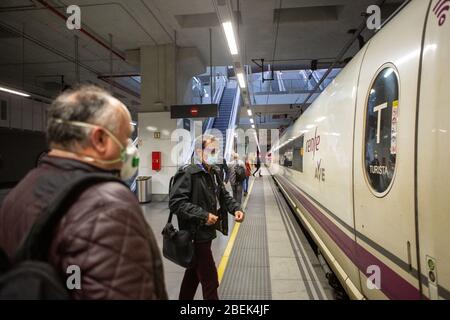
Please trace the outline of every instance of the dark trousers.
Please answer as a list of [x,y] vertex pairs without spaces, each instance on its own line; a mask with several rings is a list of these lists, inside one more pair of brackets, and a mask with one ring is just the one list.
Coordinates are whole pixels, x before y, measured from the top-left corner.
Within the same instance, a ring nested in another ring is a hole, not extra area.
[[217,290],[219,285],[217,271],[211,249],[211,241],[207,241],[209,242],[195,243],[195,259],[192,268],[186,269],[181,286],[179,298],[181,300],[193,300],[199,283],[201,283],[204,300],[218,300],[218,294]]
[[[256,168],[254,172],[253,173],[253,177],[260,169],[261,165],[256,165]],[[260,177],[261,176],[261,172],[259,172]]]
[[237,183],[239,184],[232,185],[233,197],[239,204],[242,204],[242,200],[243,184],[241,183]]

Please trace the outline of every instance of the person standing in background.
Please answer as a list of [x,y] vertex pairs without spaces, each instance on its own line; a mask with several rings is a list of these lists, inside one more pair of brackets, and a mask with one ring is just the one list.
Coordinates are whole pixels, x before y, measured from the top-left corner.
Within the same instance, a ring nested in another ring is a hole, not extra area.
[[244,196],[247,196],[248,194],[249,182],[249,178],[251,174],[251,165],[248,156],[246,156],[245,163],[245,171],[246,177],[244,181]]
[[186,165],[180,168],[174,177],[173,184],[170,192],[169,207],[171,212],[177,216],[180,230],[189,230],[193,236],[195,256],[192,266],[186,269],[182,282],[179,295],[179,300],[193,300],[199,284],[202,285],[203,300],[218,300],[218,290],[219,284],[217,270],[211,249],[212,240],[216,238],[216,229],[218,220],[220,216],[220,207],[230,214],[235,217],[235,221],[239,223],[244,220],[244,214],[240,204],[228,194],[219,176],[218,157],[220,150],[218,141],[214,136],[203,135],[196,139],[201,139],[201,143],[196,148],[194,155],[194,163]]
[[229,165],[229,174],[230,178],[229,180],[232,187],[233,193],[233,197],[238,203],[242,204],[242,199],[243,185],[246,177],[245,170],[245,165],[243,161],[239,159],[239,155],[237,153],[233,153],[232,157],[232,161]]
[[260,155],[258,151],[257,153],[256,164],[255,166],[256,168],[254,172],[253,171],[253,175],[255,178],[255,174],[259,171],[259,177],[262,177],[260,170],[261,164]]

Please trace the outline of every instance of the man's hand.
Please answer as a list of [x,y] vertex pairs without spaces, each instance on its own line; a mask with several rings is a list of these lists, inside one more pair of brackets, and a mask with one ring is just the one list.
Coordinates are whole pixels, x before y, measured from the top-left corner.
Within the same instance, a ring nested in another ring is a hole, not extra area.
[[235,214],[235,221],[238,222],[242,222],[244,219],[244,213],[241,211],[236,211]]
[[217,216],[213,214],[209,213],[208,216],[208,218],[206,224],[208,226],[214,225],[217,221],[218,220],[218,216]]

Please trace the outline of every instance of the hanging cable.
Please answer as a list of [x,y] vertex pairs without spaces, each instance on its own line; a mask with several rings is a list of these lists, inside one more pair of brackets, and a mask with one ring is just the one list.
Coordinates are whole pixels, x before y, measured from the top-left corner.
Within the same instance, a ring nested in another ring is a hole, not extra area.
[[[276,27],[275,31],[274,44],[272,56],[272,61],[276,60],[275,59],[276,53],[277,43],[279,28],[281,11],[282,5],[282,1],[284,0],[279,0],[279,8],[277,13],[276,22]],[[273,74],[274,72],[273,67],[272,65],[271,70],[272,75],[271,77],[272,81],[274,79]],[[268,104],[270,94],[270,90],[267,96],[266,104]],[[264,68],[262,71],[264,76]]]

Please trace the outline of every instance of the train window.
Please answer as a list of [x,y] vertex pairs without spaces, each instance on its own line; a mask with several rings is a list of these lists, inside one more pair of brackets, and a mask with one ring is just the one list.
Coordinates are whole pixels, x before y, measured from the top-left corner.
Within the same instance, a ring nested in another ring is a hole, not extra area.
[[279,160],[280,158],[280,165],[285,166],[283,167],[291,168],[299,172],[303,172],[303,155],[304,151],[303,147],[304,141],[304,136],[302,135],[285,146],[284,148],[280,149]]
[[384,196],[388,192],[393,180],[396,167],[397,143],[397,124],[399,108],[399,82],[397,73],[393,66],[389,66],[384,68],[379,72],[370,89],[368,96],[365,119],[364,161],[366,176],[369,184],[371,188],[377,196]]
[[293,153],[293,149],[288,146],[284,148],[283,148],[281,152],[280,153],[280,164],[285,167],[289,167],[288,168],[292,167]]
[[302,136],[296,139],[292,142],[293,146],[293,166],[294,170],[298,171],[303,172],[303,157],[304,151],[303,147],[304,141],[304,137],[302,134]]

